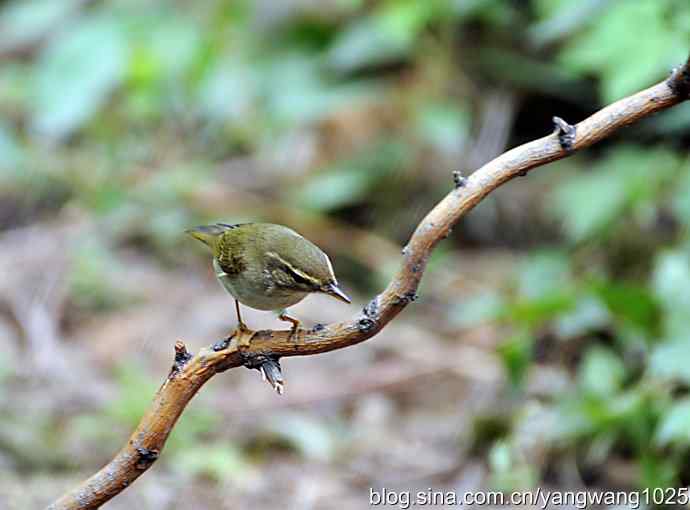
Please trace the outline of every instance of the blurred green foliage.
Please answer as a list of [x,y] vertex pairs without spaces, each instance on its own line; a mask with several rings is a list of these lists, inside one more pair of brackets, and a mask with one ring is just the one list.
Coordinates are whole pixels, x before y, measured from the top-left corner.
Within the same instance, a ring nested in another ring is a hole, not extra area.
[[675,206],[685,195],[684,184],[690,174],[689,163],[671,148],[636,148],[621,145],[602,157],[590,171],[563,180],[548,206],[561,221],[570,244],[553,251],[531,255],[520,272],[511,299],[504,299],[502,307],[494,308],[494,315],[524,332],[507,341],[499,351],[514,384],[522,385],[538,350],[547,348],[546,361],[552,360],[558,350],[570,351],[569,344],[578,346],[576,360],[566,361],[575,372],[577,384],[564,393],[558,393],[552,404],[558,419],[547,441],[587,451],[584,462],[591,468],[622,452],[640,460],[639,484],[643,486],[668,486],[683,483],[688,477],[684,460],[690,448],[687,432],[689,426],[686,393],[690,380],[686,362],[690,353],[688,331],[690,312],[690,258],[687,215]]
[[[73,247],[77,263],[70,279],[72,303],[79,309],[102,312],[137,298],[117,290],[118,263],[110,249],[135,245],[169,264],[178,263],[181,233],[188,225],[225,214],[280,218],[280,212],[266,213],[260,205],[277,205],[361,226],[402,242],[423,213],[447,188],[461,152],[470,150],[481,119],[480,106],[488,90],[505,89],[529,106],[518,111],[511,143],[533,132],[546,133],[550,116],[560,107],[579,117],[661,79],[687,56],[690,33],[690,4],[686,0],[588,1],[406,0],[307,2],[237,1],[167,2],[26,0],[0,2],[0,228],[11,228],[77,209],[99,227]],[[555,176],[546,195],[536,195],[542,222],[561,227],[556,238],[545,234],[529,246],[511,246],[521,258],[511,289],[487,288],[472,300],[449,304],[450,325],[464,329],[492,321],[509,332],[496,350],[506,368],[514,402],[504,430],[489,440],[488,461],[496,485],[502,488],[538,484],[540,474],[519,451],[519,430],[530,419],[544,426],[543,443],[554,460],[571,453],[587,468],[600,466],[613,456],[629,457],[638,468],[638,486],[688,484],[690,443],[690,171],[687,155],[690,108],[682,106],[627,133],[630,137],[544,170]],[[246,447],[206,436],[218,423],[212,412],[189,409],[169,442],[172,464],[213,480],[237,479],[252,461]],[[120,395],[102,412],[75,417],[73,435],[116,447],[112,422],[130,429],[142,414],[156,386],[133,370],[117,376]],[[265,434],[276,435],[302,455],[320,460],[333,457],[338,445],[332,427],[290,416]],[[227,163],[254,160],[253,183],[239,191],[258,194],[259,202],[235,209],[228,199],[208,205],[215,189],[229,187]],[[573,384],[544,397],[537,411],[526,397],[530,373],[545,363],[566,370]],[[314,148],[312,133],[331,129],[338,138],[359,131],[339,149]],[[47,423],[38,432],[49,444],[63,425]],[[0,449],[17,440],[0,436]]]

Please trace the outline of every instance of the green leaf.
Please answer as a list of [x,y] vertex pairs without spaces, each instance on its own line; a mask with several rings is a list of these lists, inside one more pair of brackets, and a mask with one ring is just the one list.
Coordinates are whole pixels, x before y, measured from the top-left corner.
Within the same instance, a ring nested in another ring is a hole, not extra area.
[[[571,40],[561,54],[561,60],[568,68],[581,73],[597,72],[602,78],[602,94],[604,102],[610,102],[659,80],[673,67],[686,58],[688,32],[672,20],[677,17],[683,17],[690,8],[687,3],[679,3],[666,0],[639,0],[632,2],[613,2],[605,12],[594,18],[591,28]],[[630,62],[630,54],[635,56],[634,62]],[[630,34],[634,26],[634,37]]]
[[531,328],[538,327],[545,322],[553,319],[558,316],[571,310],[575,304],[574,297],[568,293],[555,293],[538,299],[528,300],[520,300],[509,305],[504,311],[505,316],[511,320],[521,323]]
[[649,370],[651,375],[665,380],[676,381],[681,381],[687,384],[690,383],[690,350],[690,340],[686,339],[683,340],[666,342],[656,347],[651,354],[649,362]]
[[529,299],[542,298],[560,294],[571,284],[570,263],[568,258],[564,253],[556,251],[541,251],[532,255],[519,266],[518,273],[519,296]]
[[561,220],[567,236],[573,241],[577,242],[601,232],[611,223],[618,218],[626,203],[627,195],[620,175],[610,172],[594,171],[587,174],[580,175],[560,185],[555,192],[550,202],[551,208]]
[[17,176],[19,173],[17,166],[20,165],[24,158],[23,150],[11,126],[0,120],[0,184],[7,178],[11,179]]
[[277,435],[287,440],[300,452],[308,458],[324,461],[332,459],[335,452],[336,444],[336,436],[331,429],[321,422],[309,418],[305,415],[295,414],[283,414],[280,418],[271,422],[270,429]]
[[66,137],[89,121],[106,102],[110,94],[121,82],[126,72],[128,53],[125,37],[119,24],[113,18],[93,16],[81,19],[78,23],[62,31],[56,39],[42,51],[38,58],[34,90],[34,108],[32,118],[32,126],[39,134],[58,139]]
[[686,134],[690,131],[690,103],[684,102],[671,109],[662,112],[652,117],[645,119],[639,126],[641,132],[645,134],[649,132],[663,139],[677,138]]
[[89,311],[102,311],[116,308],[132,300],[134,296],[127,295],[123,290],[117,287],[116,277],[122,269],[120,263],[114,256],[112,251],[102,244],[98,238],[92,238],[87,241],[83,241],[74,247],[73,262],[68,280],[72,304]]
[[543,94],[569,98],[573,100],[581,99],[582,95],[587,93],[583,83],[576,74],[551,62],[538,59],[515,50],[498,47],[478,47],[477,52],[477,58],[483,72],[487,74],[492,80],[510,83],[516,88],[532,90]]
[[535,16],[540,19],[547,19],[552,17],[561,15],[563,11],[568,12],[576,8],[567,0],[532,0],[531,3],[532,7],[535,12]]
[[527,334],[521,334],[511,338],[499,345],[497,350],[507,371],[509,379],[514,387],[519,387],[523,382],[530,364],[534,340],[532,336]]
[[118,398],[109,402],[107,411],[109,415],[121,423],[130,426],[135,426],[148,408],[155,393],[157,388],[157,384],[152,378],[144,376],[145,372],[139,367],[132,366],[128,364],[121,364],[117,369],[117,377],[120,393]]
[[238,121],[248,116],[251,112],[251,108],[256,100],[256,90],[257,86],[255,74],[250,67],[237,63],[223,62],[208,73],[201,81],[198,94],[203,111],[208,117],[226,119]]
[[642,210],[655,202],[663,188],[675,178],[681,165],[681,161],[676,154],[666,148],[644,149],[634,146],[622,146],[617,148],[587,172],[583,172],[563,182],[557,189],[549,203],[549,208],[562,222],[566,233],[572,241],[577,242],[599,235],[604,235],[610,232],[610,226],[625,219],[625,212],[631,208]]
[[34,43],[52,29],[60,24],[81,2],[80,0],[22,0],[12,2],[6,7],[0,11],[0,51],[7,51],[15,48]]
[[690,445],[690,397],[676,401],[672,406],[662,417],[654,439],[656,443],[661,446],[665,446],[673,443],[685,445]]
[[[672,207],[676,217],[686,228],[690,227],[690,169],[688,165],[685,165],[684,171],[681,177],[676,184],[672,198]],[[690,109],[688,109],[688,123],[685,125],[690,125]]]
[[572,310],[563,314],[556,318],[555,325],[555,329],[558,336],[565,339],[576,337],[591,331],[604,328],[610,323],[611,317],[607,308],[600,300],[592,296],[586,296],[579,299]]
[[330,172],[311,178],[299,192],[300,204],[307,208],[315,210],[332,210],[347,205],[351,205],[364,198],[371,179],[365,173],[344,170]]
[[572,308],[574,304],[574,297],[568,257],[557,251],[542,251],[535,254],[525,260],[518,269],[518,297],[504,309],[503,314],[507,319],[519,322],[529,327],[535,327]]
[[330,67],[342,73],[349,73],[364,68],[383,64],[402,59],[407,54],[411,41],[409,36],[396,30],[395,27],[383,22],[379,17],[357,18],[349,27],[339,33],[327,56]]
[[652,287],[656,295],[664,307],[669,310],[680,307],[690,312],[690,257],[687,253],[679,251],[667,251],[661,253],[658,257],[656,261],[653,277]]
[[468,113],[453,104],[437,103],[425,104],[417,113],[417,130],[421,138],[434,146],[437,150],[447,153],[458,153],[466,142],[469,134],[470,119]]
[[199,51],[202,46],[202,37],[196,24],[185,18],[172,16],[165,16],[152,26],[146,26],[147,50],[156,64],[161,70],[162,76],[175,80],[179,80],[181,76],[188,71]]
[[650,291],[645,287],[629,283],[609,281],[592,282],[592,289],[596,294],[606,305],[615,318],[642,330],[649,335],[657,335],[660,313],[657,301]]
[[666,313],[663,315],[665,335],[676,338],[687,338],[690,330],[690,254],[680,251],[668,251],[660,254],[656,259],[652,282],[652,287]]
[[491,291],[487,291],[478,295],[454,304],[448,313],[450,322],[455,325],[460,327],[467,328],[479,325],[493,320],[497,318],[505,307],[505,303],[500,293]]
[[454,7],[449,0],[427,0],[423,2],[416,0],[398,0],[394,2],[388,2],[380,12],[381,25],[397,40],[413,42],[426,26],[435,19],[446,20],[454,14]]
[[590,394],[602,397],[609,397],[615,394],[621,387],[625,374],[625,369],[623,364],[619,357],[612,351],[603,347],[595,346],[588,350],[579,370],[579,374],[580,383],[584,391]]
[[[571,440],[621,432],[627,428],[631,427],[630,433],[636,433],[635,429],[639,424],[639,419],[649,405],[638,391],[616,392],[612,394],[601,393],[597,382],[584,382],[585,375],[580,373],[580,384],[592,384],[594,391],[574,391],[560,402],[558,408],[558,435],[564,439]],[[594,361],[587,377],[592,377],[593,373],[597,371],[595,365],[600,361]],[[614,386],[619,384],[619,378],[612,381]],[[618,365],[621,361],[615,360],[612,365]],[[631,424],[634,419],[635,423]]]
[[369,82],[354,82],[332,83],[326,81],[322,75],[321,62],[311,55],[298,52],[281,54],[261,70],[260,81],[264,86],[260,96],[265,102],[266,111],[274,122],[292,125],[317,121],[346,106],[351,107],[356,103],[376,93],[377,89]]
[[640,464],[641,478],[640,485],[643,487],[653,488],[657,487],[662,488],[677,486],[678,480],[679,463],[675,458],[654,452],[642,454],[639,464]]
[[529,32],[530,39],[537,48],[565,39],[588,23],[593,17],[598,16],[611,0],[581,0],[576,3],[566,0],[533,0],[532,3],[541,21],[530,27]]
[[195,443],[180,450],[175,456],[173,464],[178,469],[194,476],[204,476],[218,482],[237,481],[244,478],[250,466],[241,451],[233,445],[228,443],[219,443],[211,444]]
[[360,153],[349,159],[340,162],[309,179],[304,185],[293,192],[291,201],[299,203],[304,207],[319,211],[336,209],[342,207],[355,204],[364,199],[367,194],[375,184],[385,178],[402,164],[407,154],[407,148],[398,142],[391,141],[382,143],[375,143],[365,149]]
[[525,489],[533,486],[536,482],[537,475],[532,467],[525,461],[523,457],[514,451],[509,442],[502,440],[498,440],[492,447],[488,456],[488,460],[491,472],[491,484],[501,490],[507,491],[517,489]]

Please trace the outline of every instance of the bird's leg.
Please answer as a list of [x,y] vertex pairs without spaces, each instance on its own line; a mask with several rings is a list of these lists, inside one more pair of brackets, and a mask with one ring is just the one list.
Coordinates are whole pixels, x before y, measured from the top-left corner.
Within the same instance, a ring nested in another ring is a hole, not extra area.
[[235,304],[238,322],[239,337],[238,338],[238,347],[248,347],[251,339],[250,330],[242,320],[239,305],[239,301],[235,298]]
[[293,324],[289,337],[291,340],[299,328],[300,321],[297,319],[288,315],[286,310],[281,310],[278,316],[279,319],[283,321],[290,322]]
[[242,320],[240,312],[239,303],[239,302],[236,298],[235,301],[235,305],[238,323],[239,330],[242,331],[248,331],[249,329],[246,325]]

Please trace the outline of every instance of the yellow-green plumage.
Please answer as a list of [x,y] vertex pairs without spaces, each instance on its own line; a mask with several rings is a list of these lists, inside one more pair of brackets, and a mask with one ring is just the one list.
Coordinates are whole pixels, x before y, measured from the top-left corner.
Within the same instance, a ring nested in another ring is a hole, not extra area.
[[212,251],[214,269],[219,280],[225,289],[242,304],[261,310],[279,310],[295,304],[310,293],[317,292],[325,293],[344,301],[351,302],[339,287],[329,259],[321,249],[291,229],[280,225],[264,223],[227,224],[219,223],[214,225],[201,226],[189,229],[188,233],[208,246]]

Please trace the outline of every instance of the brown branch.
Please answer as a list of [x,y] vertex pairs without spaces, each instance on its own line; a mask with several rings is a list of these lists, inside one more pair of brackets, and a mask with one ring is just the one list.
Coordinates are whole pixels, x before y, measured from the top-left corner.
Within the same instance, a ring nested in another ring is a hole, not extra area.
[[430,211],[418,226],[403,251],[403,263],[388,287],[365,307],[362,312],[350,320],[317,327],[307,331],[300,331],[297,338],[289,338],[289,331],[261,331],[237,334],[192,356],[181,342],[177,342],[173,368],[126,445],[104,468],[50,506],[52,510],[94,509],[122,491],[151,466],[158,457],[172,428],[192,397],[215,374],[235,367],[264,368],[275,377],[280,377],[278,358],[316,354],[355,345],[374,336],[416,298],[416,292],[430,255],[437,243],[446,237],[457,221],[493,190],[517,176],[525,175],[531,169],[568,156],[603,139],[622,127],[688,99],[690,88],[690,60],[674,71],[668,80],[607,106],[578,124],[572,125],[554,117],[555,130],[552,134],[512,149],[482,167],[467,178],[454,174],[455,189]]

